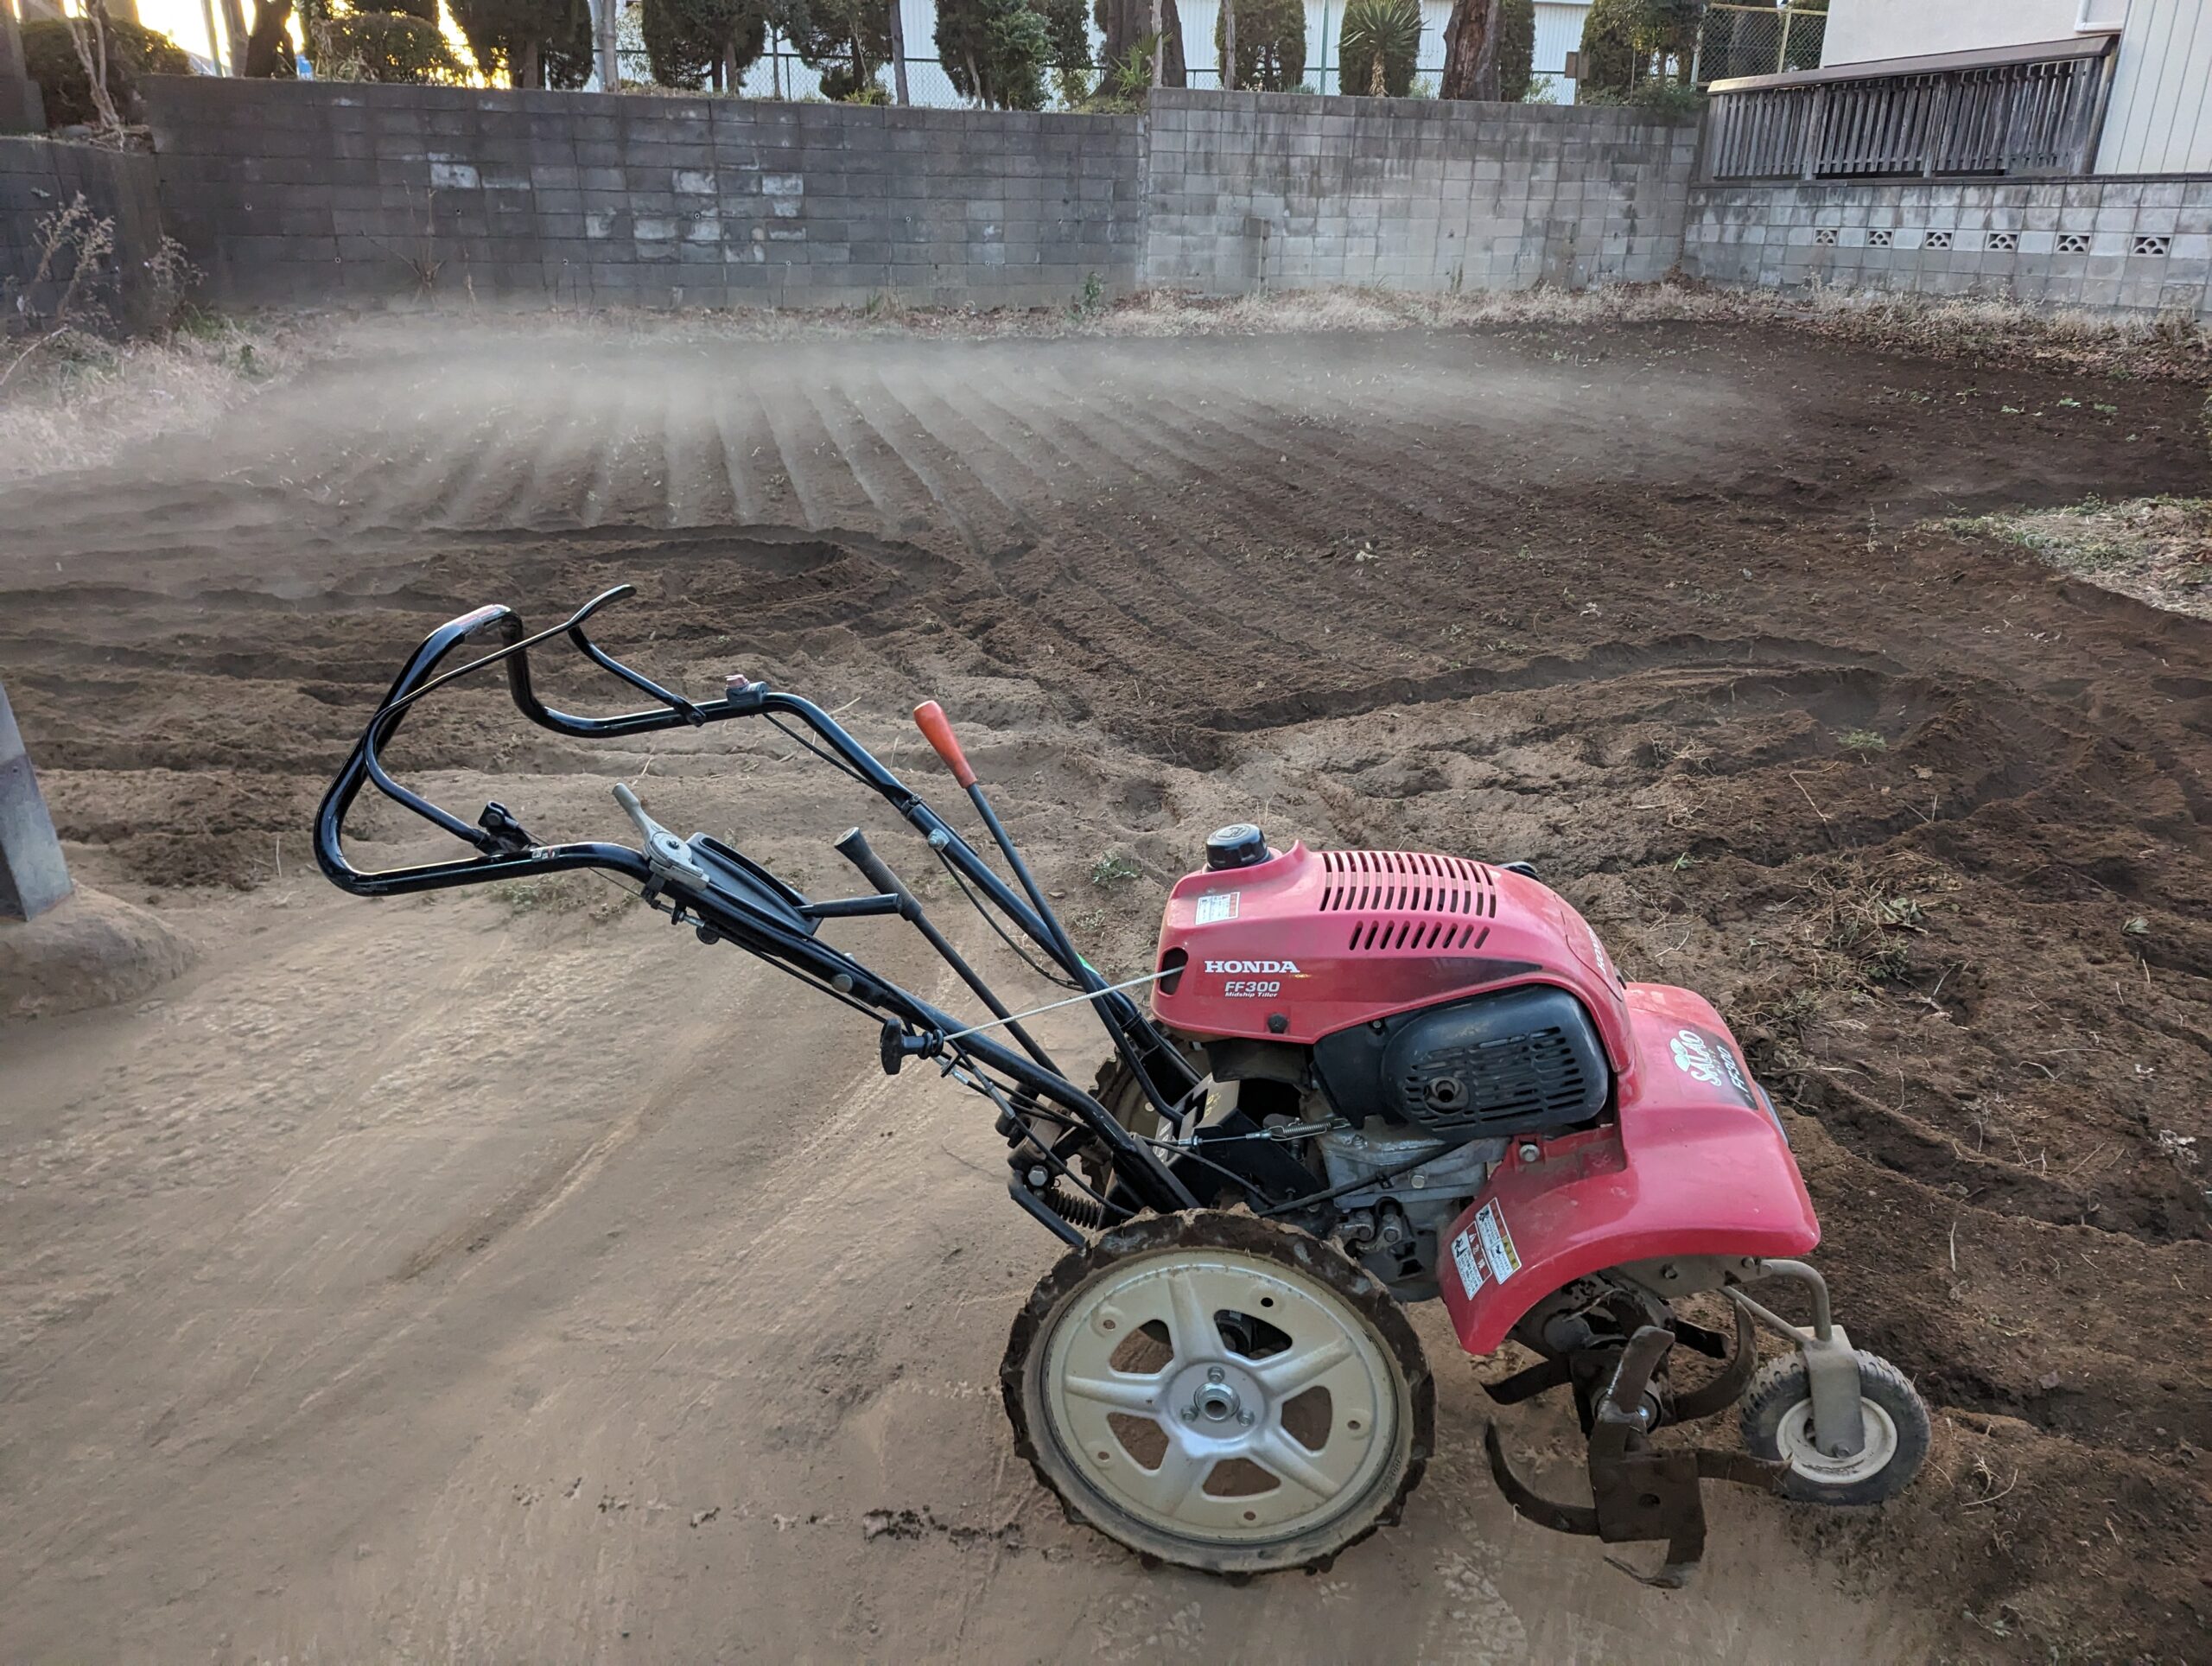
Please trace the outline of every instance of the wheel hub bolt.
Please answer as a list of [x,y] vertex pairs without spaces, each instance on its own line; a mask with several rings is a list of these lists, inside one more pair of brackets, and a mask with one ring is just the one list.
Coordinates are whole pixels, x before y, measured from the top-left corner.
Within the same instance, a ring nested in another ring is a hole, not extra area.
[[1255,1414],[1247,1409],[1239,1412],[1237,1420],[1241,1425],[1248,1427],[1253,1424],[1255,1421]]
[[1235,1392],[1222,1383],[1211,1383],[1198,1394],[1195,1408],[1211,1421],[1220,1422],[1236,1417],[1242,1409]]

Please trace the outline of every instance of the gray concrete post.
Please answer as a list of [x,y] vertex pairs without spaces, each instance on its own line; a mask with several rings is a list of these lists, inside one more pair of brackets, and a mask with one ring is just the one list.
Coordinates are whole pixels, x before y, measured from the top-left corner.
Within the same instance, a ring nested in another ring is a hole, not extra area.
[[17,20],[11,0],[0,0],[0,132],[45,132],[46,125],[41,94],[36,84],[28,79]]
[[0,915],[28,919],[37,917],[64,900],[72,889],[63,856],[3,688],[0,686]]
[[599,91],[605,92],[620,92],[621,84],[619,49],[619,17],[621,0],[592,0],[591,11],[594,24],[594,60]]

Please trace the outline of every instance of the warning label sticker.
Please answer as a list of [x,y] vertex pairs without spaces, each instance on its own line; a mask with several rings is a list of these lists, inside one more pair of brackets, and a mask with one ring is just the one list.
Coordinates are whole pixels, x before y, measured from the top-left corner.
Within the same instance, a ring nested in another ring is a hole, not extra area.
[[1496,1202],[1485,1204],[1476,1216],[1475,1230],[1479,1237],[1483,1254],[1491,1275],[1501,1285],[1520,1269],[1521,1262],[1501,1211]]
[[1195,924],[1201,925],[1237,919],[1242,892],[1232,892],[1203,894],[1196,901]]
[[1471,1297],[1478,1294],[1484,1281],[1484,1275],[1473,1245],[1471,1230],[1463,1230],[1452,1238],[1451,1250],[1456,1268],[1466,1294]]

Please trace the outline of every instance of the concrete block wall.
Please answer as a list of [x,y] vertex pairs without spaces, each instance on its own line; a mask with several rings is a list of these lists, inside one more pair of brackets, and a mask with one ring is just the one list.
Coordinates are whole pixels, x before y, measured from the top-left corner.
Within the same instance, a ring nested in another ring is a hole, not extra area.
[[1691,191],[1682,259],[1686,272],[1732,286],[1788,288],[1815,283],[1945,296],[1990,295],[2035,304],[2133,315],[2182,314],[2212,321],[2212,176],[1973,184],[1927,182],[1700,187]]
[[[94,284],[80,296],[99,302],[118,325],[136,327],[153,321],[156,292],[148,278],[147,263],[157,254],[162,233],[154,157],[145,154],[28,137],[0,138],[0,292],[11,315],[18,296],[37,314],[51,313],[61,283],[33,284],[42,255],[39,222],[52,212],[66,209],[80,192],[94,213],[115,221],[115,251]],[[9,319],[0,315],[0,334],[5,334]],[[62,267],[59,275],[65,283],[71,268]]]
[[1144,282],[1220,293],[1345,283],[1431,290],[1658,280],[1677,262],[1697,128],[1623,110],[1166,90],[1151,98]]
[[918,302],[1034,305],[1071,302],[1095,273],[1109,295],[1135,286],[1141,232],[1141,127],[1137,118],[423,87],[154,78],[146,86],[168,226],[210,270],[212,299],[230,303],[320,302],[465,294],[531,304],[854,305],[889,292]]

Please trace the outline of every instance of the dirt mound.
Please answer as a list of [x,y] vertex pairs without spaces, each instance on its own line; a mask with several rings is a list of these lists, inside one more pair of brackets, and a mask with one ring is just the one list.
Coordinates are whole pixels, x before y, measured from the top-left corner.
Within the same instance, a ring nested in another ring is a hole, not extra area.
[[0,919],[0,1020],[52,1017],[133,999],[179,975],[194,958],[190,946],[147,910],[79,884],[70,897],[31,922]]

